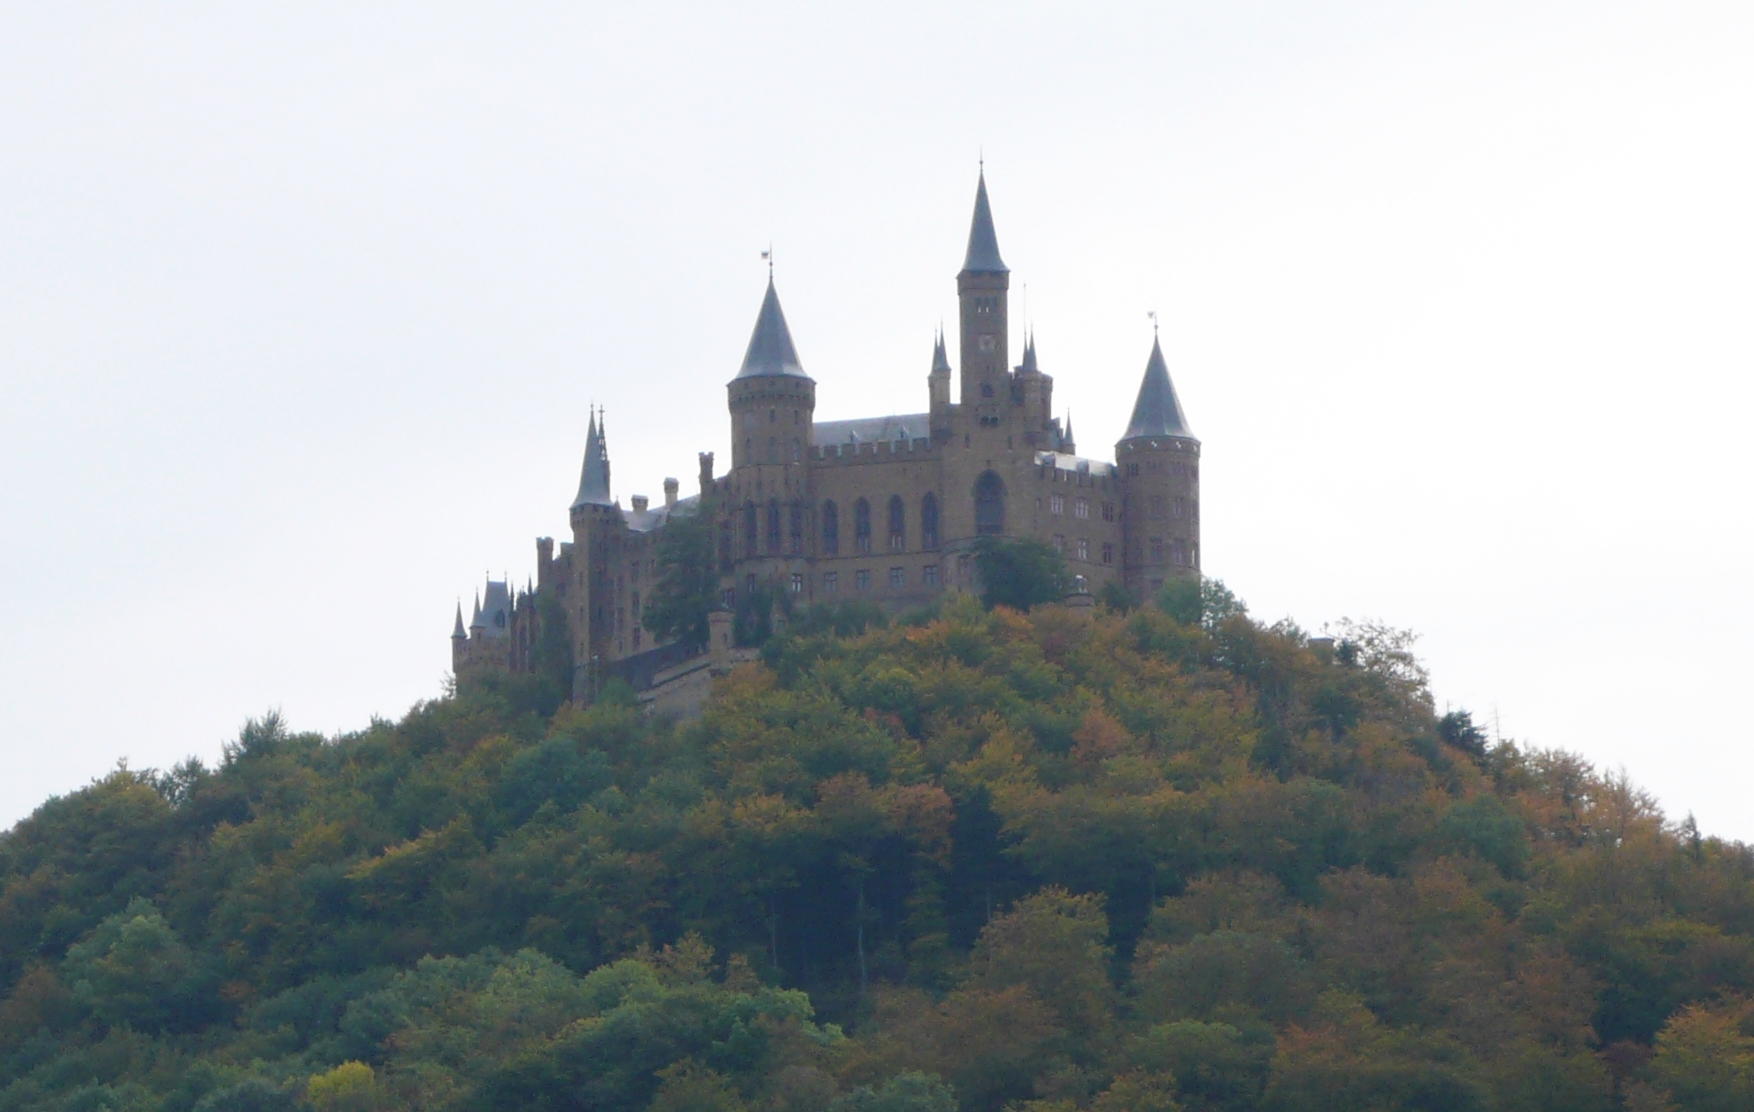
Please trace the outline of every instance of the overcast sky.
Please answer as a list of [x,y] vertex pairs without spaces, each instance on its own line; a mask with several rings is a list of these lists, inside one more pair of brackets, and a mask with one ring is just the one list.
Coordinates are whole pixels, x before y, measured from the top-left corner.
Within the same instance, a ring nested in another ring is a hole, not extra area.
[[605,406],[617,496],[660,495],[667,474],[692,490],[697,450],[728,456],[724,390],[749,338],[773,242],[779,291],[824,419],[924,410],[933,329],[955,317],[955,284],[982,150],[1019,331],[1028,320],[1084,453],[1110,459],[1143,371],[1157,309],[1173,377],[1204,447],[1204,562],[1268,620],[1378,619],[1420,632],[1439,704],[1465,707],[1502,735],[1620,767],[1709,832],[1754,841],[1754,749],[1749,412],[1754,406],[1754,4],[1236,3],[1181,4],[583,5],[0,5],[0,746],[0,825],[114,767],[213,757],[245,718],[279,707],[295,728],[347,732],[441,692],[453,609],[491,572],[531,576],[537,535],[564,535],[591,403]]

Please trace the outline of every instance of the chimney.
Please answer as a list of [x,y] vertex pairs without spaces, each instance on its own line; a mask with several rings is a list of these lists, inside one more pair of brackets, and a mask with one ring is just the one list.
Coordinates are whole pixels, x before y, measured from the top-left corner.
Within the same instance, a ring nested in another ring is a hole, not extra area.
[[663,482],[664,496],[665,507],[673,507],[678,500],[679,482],[676,478],[666,477]]
[[633,511],[637,513],[642,513],[646,512],[649,504],[648,496],[642,495],[633,495],[631,499]]

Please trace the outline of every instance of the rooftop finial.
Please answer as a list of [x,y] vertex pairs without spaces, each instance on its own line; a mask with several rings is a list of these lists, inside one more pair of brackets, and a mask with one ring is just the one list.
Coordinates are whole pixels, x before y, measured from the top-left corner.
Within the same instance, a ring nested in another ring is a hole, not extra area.
[[768,247],[761,252],[761,257],[768,263],[770,282],[773,277],[774,265],[772,244],[771,239]]
[[970,273],[1008,273],[1000,255],[984,178],[984,163],[977,187],[977,194],[963,270]]
[[1154,334],[1154,338],[1158,333],[1159,324],[1158,317],[1158,311],[1152,310],[1147,314],[1152,323]]

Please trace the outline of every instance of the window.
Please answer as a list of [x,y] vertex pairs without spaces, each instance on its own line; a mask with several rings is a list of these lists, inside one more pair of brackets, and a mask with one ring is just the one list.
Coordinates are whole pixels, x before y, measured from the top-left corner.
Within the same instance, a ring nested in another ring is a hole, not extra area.
[[1002,481],[993,471],[986,471],[978,478],[974,489],[976,534],[981,535],[998,535],[1004,531],[1004,491]]
[[1058,494],[1049,496],[1049,510],[1052,515],[1063,515],[1065,507],[1065,500],[1064,496]]
[[1081,561],[1089,561],[1089,542],[1087,538],[1079,538],[1076,543],[1077,549],[1077,559]]
[[1164,561],[1164,555],[1163,542],[1161,538],[1154,537],[1149,540],[1150,565],[1161,566]]
[[631,595],[631,610],[634,622],[637,624],[641,621],[641,601],[639,592],[635,591]]
[[860,570],[855,572],[854,581],[854,586],[857,591],[869,591],[871,584],[871,573],[867,570]]
[[746,587],[748,595],[752,600],[755,598],[758,588],[758,580],[756,574],[750,572],[746,577]]
[[790,576],[790,590],[793,595],[801,595],[803,591],[804,581],[803,574],[795,573]]
[[868,554],[871,550],[871,519],[869,502],[861,497],[855,504],[855,550],[860,554]]
[[895,552],[905,551],[905,505],[900,496],[891,496],[887,506],[889,546],[890,551]]
[[925,565],[922,569],[922,585],[929,587],[936,587],[939,582],[939,566],[934,563]]
[[982,397],[987,398],[993,397],[995,392],[991,383],[983,383],[981,389]]
[[1062,534],[1054,534],[1052,538],[1052,545],[1056,552],[1064,554],[1066,545],[1066,537]]
[[902,567],[891,567],[889,570],[889,585],[891,590],[899,590],[905,587],[906,583],[905,569]]
[[826,501],[822,508],[822,551],[824,555],[831,556],[838,555],[839,547],[838,510],[834,501]]
[[921,536],[922,546],[927,549],[935,549],[939,543],[938,504],[934,494],[927,493],[921,501]]
[[970,554],[964,553],[959,555],[957,564],[959,577],[964,579],[968,578],[971,567],[971,558]]
[[1112,565],[1114,562],[1114,544],[1105,542],[1102,546],[1102,563],[1106,565]]
[[1127,474],[1131,477],[1137,477],[1140,473],[1139,464],[1135,462],[1127,464]]
[[1088,519],[1090,516],[1090,504],[1088,499],[1083,498],[1079,498],[1075,500],[1074,511],[1074,516],[1079,519]]
[[1152,495],[1149,499],[1148,517],[1152,520],[1162,520],[1165,515],[1165,501],[1162,495]]
[[771,499],[768,504],[767,511],[767,554],[778,554],[780,550],[782,530],[780,510],[780,504],[777,499]]
[[834,594],[838,593],[838,574],[835,572],[825,572],[822,581],[825,594]]
[[794,502],[789,505],[788,509],[789,519],[788,542],[788,552],[795,554],[801,553],[803,547],[804,523],[804,507],[799,503]]
[[1113,501],[1104,501],[1102,504],[1102,520],[1106,522],[1114,522],[1115,507]]
[[1178,519],[1184,518],[1186,514],[1186,499],[1179,497],[1174,499],[1173,508],[1173,516]]
[[1185,541],[1177,538],[1172,545],[1173,562],[1178,566],[1185,566],[1187,562],[1187,553]]
[[758,519],[757,508],[752,501],[748,501],[744,508],[745,556],[752,556],[757,555],[758,534]]

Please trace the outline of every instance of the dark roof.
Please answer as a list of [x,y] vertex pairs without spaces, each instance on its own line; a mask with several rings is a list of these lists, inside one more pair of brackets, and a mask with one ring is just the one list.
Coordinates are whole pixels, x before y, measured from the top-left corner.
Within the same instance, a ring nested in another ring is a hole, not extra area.
[[813,443],[817,446],[927,438],[930,434],[930,415],[923,413],[813,423]]
[[496,581],[488,580],[481,612],[474,626],[483,627],[487,638],[499,638],[507,635],[511,615],[512,605],[507,581]]
[[771,275],[744,360],[736,378],[775,375],[807,376],[801,366]]
[[693,495],[678,500],[674,505],[649,506],[645,511],[626,509],[622,510],[623,519],[631,532],[647,532],[664,527],[674,517],[684,517],[693,514],[698,507],[699,495]]
[[461,617],[460,604],[460,600],[456,610],[454,629],[452,635],[453,639],[467,639],[467,634]]
[[947,372],[951,370],[948,360],[945,342],[941,330],[936,339],[933,357],[932,372]]
[[1008,273],[1008,269],[1001,258],[984,180],[984,170],[980,177],[963,270],[967,272],[986,273]]
[[571,509],[584,505],[612,505],[610,493],[610,472],[605,439],[593,414],[589,422],[585,452],[578,492]]
[[1125,441],[1142,437],[1176,437],[1195,441],[1169,375],[1159,341],[1154,338],[1153,347],[1127,430],[1121,439]]
[[1017,369],[1026,372],[1039,372],[1032,332],[1027,335],[1021,366]]

